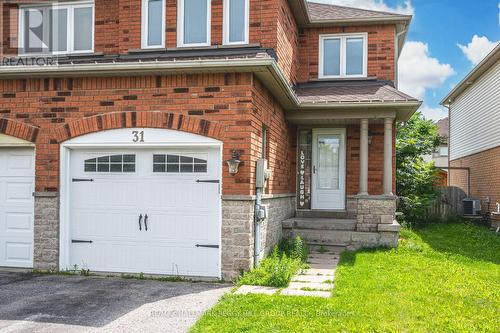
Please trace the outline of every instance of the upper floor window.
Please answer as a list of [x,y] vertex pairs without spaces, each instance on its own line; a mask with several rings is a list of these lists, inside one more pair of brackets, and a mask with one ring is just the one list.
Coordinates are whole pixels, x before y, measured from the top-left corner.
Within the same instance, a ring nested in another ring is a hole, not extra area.
[[210,46],[210,22],[211,0],[178,0],[178,46]]
[[165,16],[164,12],[165,6],[165,0],[142,0],[142,44],[142,48],[155,48],[164,47],[165,33]]
[[94,44],[94,2],[84,1],[75,2],[65,3],[60,2],[42,6],[21,6],[19,10],[19,54],[60,54],[83,53],[93,52]]
[[320,36],[319,56],[319,78],[338,78],[363,77],[367,77],[367,33],[359,34],[335,35],[324,35]]
[[223,30],[224,40],[224,44],[228,45],[235,44],[248,44],[249,26],[249,0],[224,0],[224,26]]

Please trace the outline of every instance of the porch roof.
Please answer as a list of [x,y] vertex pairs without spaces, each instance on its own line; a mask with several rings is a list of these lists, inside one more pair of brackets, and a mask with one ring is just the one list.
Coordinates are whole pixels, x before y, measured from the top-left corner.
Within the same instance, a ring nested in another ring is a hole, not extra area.
[[301,84],[295,87],[295,91],[301,104],[320,103],[353,103],[357,102],[361,103],[408,102],[418,102],[418,100],[394,88],[391,82],[373,79],[373,80],[338,81],[332,82],[320,82]]

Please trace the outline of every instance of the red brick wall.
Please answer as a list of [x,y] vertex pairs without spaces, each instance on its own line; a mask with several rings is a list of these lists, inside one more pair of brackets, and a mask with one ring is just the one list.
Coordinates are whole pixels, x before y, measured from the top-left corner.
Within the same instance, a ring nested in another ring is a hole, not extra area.
[[[268,159],[268,167],[272,172],[272,176],[267,185],[266,193],[295,193],[296,169],[296,127],[286,122],[284,111],[267,90],[262,86],[260,82],[256,81],[254,91],[254,103],[255,109],[253,114],[252,149],[253,162],[252,167],[253,174],[255,163],[262,153],[262,129],[264,125],[267,129],[267,150],[266,155]],[[251,177],[253,185],[256,176]]]
[[[293,139],[288,132],[289,128],[285,123],[283,111],[258,81],[254,81],[252,74],[202,74],[196,75],[117,77],[93,78],[2,80],[0,84],[0,118],[9,119],[9,124],[24,123],[39,127],[36,137],[36,191],[57,191],[59,184],[59,143],[61,136],[72,136],[96,130],[86,127],[99,125],[97,120],[82,122],[81,118],[113,113],[114,116],[101,119],[101,127],[106,128],[120,127],[147,126],[172,114],[173,123],[164,126],[174,128],[183,120],[181,129],[197,133],[212,133],[210,127],[217,124],[223,127],[224,160],[229,159],[233,149],[239,150],[243,161],[239,173],[234,176],[229,175],[224,164],[223,194],[253,194],[254,162],[260,154],[259,142],[262,123],[268,123],[271,129],[270,164],[277,177],[270,184],[270,193],[287,193],[294,191],[293,184],[285,180],[292,172],[287,158],[294,159],[290,152]],[[155,119],[154,111],[162,111],[167,114]],[[9,132],[0,125],[0,132],[13,134],[20,131]],[[136,123],[130,123],[133,118],[137,118]],[[146,116],[151,113],[151,120]]]
[[276,20],[276,39],[271,46],[275,48],[278,59],[278,64],[285,74],[285,75],[292,83],[296,83],[297,66],[298,50],[298,29],[290,8],[287,2],[283,0],[279,1],[277,10],[278,16]]
[[[369,134],[371,141],[369,148],[368,193],[371,195],[379,195],[383,194],[384,149],[384,124],[369,124]],[[348,125],[346,132],[347,132],[346,173],[346,195],[356,195],[359,191],[359,177],[360,129],[360,125]],[[395,193],[395,142],[395,128],[393,128],[393,193]]]
[[[318,46],[320,34],[333,33],[368,32],[369,37],[368,46],[368,76],[377,76],[381,79],[394,80],[394,36],[395,30],[394,25],[385,25],[318,28],[306,28],[300,34],[294,18],[286,0],[250,0],[250,15],[249,40],[251,44],[259,44],[263,47],[275,49],[279,64],[288,79],[292,83],[318,79]],[[95,24],[95,51],[107,54],[126,53],[141,47],[141,0],[95,0],[96,19]],[[165,36],[167,48],[177,48],[177,0],[166,0],[166,29]],[[211,45],[222,45],[223,5],[223,0],[212,0],[211,27]],[[17,18],[8,6],[3,6],[2,27],[4,32],[17,31]],[[17,50],[5,46],[11,42],[3,38],[4,54],[16,54]]]
[[[496,147],[488,150],[451,161],[450,162],[451,167],[470,167],[470,179],[471,183],[470,188],[471,197],[477,198],[481,199],[483,211],[487,209],[486,199],[489,198],[490,204],[490,211],[496,211],[496,203],[500,201],[500,178],[499,174],[500,166],[500,147]],[[467,172],[462,170],[449,170],[449,185],[460,187],[463,191],[467,193]]]
[[303,30],[299,37],[299,58],[298,81],[301,82],[318,79],[318,69],[319,35],[324,34],[368,32],[368,76],[376,76],[380,79],[385,80],[394,80],[395,68],[395,29],[394,25],[375,25],[373,26],[358,26],[319,28],[308,28]]

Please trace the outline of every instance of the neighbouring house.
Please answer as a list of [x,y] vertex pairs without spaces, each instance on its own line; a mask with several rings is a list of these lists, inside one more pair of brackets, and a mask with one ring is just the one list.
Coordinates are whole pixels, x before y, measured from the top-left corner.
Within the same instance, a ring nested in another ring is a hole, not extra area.
[[441,138],[441,143],[432,154],[424,156],[424,160],[428,162],[434,162],[434,165],[439,169],[437,186],[447,186],[448,178],[448,149],[449,117],[436,121],[436,125],[438,129],[438,133]]
[[493,212],[498,210],[497,205],[500,201],[500,45],[497,45],[491,53],[480,63],[442,100],[441,104],[449,108],[449,166],[449,185],[462,188],[465,193],[469,193],[470,197],[481,200],[481,210]]
[[268,253],[282,236],[300,235],[312,245],[360,247],[364,246],[396,246],[400,227],[395,220],[395,123],[407,120],[422,103],[397,90],[397,61],[403,47],[411,16],[313,3],[302,0],[87,0],[62,2],[2,1],[2,62],[0,76],[0,266],[68,269],[75,266],[93,271],[169,274],[231,279]]

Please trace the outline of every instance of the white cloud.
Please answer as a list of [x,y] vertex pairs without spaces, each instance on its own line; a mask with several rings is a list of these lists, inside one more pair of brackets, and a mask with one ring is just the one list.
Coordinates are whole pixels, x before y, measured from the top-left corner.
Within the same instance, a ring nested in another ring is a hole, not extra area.
[[414,15],[414,9],[412,5],[411,0],[406,0],[395,7],[388,6],[383,0],[312,0],[310,1],[337,5],[341,6],[345,6],[379,11],[392,12],[409,15]]
[[499,1],[498,7],[499,11],[498,15],[499,23],[499,27],[500,25],[500,3]]
[[428,106],[428,105],[423,104],[419,109],[419,110],[427,120],[428,119],[435,121],[445,118],[449,115],[447,109],[440,107],[433,108]]
[[[483,60],[486,55],[492,51],[494,47],[498,44],[498,41],[494,42],[489,40],[487,37],[483,36],[473,35],[471,42],[466,45],[456,44],[462,51],[473,65],[476,65]],[[500,3],[499,6],[500,9]]]
[[400,90],[423,101],[425,95],[426,89],[432,88],[436,88],[442,85],[446,79],[455,73],[451,65],[440,63],[438,59],[430,56],[428,45],[422,42],[416,41],[407,41],[400,57],[398,67],[398,81]]

